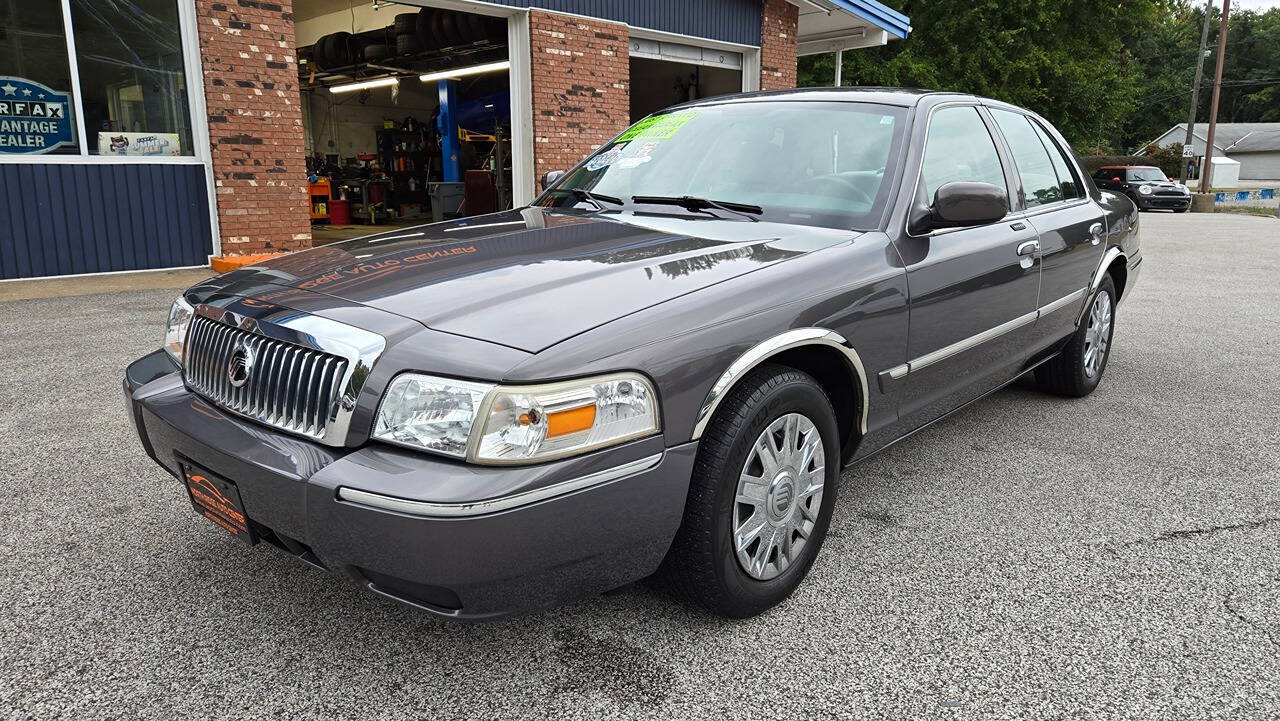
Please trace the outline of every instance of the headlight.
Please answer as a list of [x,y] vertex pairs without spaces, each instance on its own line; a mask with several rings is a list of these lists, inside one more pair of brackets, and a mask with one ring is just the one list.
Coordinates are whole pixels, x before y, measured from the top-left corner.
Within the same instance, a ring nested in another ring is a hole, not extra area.
[[407,373],[394,378],[379,408],[373,435],[377,439],[487,464],[533,463],[583,453],[656,433],[659,429],[656,399],[650,383],[637,373],[622,373],[582,380],[531,386],[495,386]]
[[1141,185],[1138,190],[1142,195],[1148,195],[1152,194],[1153,190],[1151,186],[1147,185]]
[[472,428],[486,396],[494,386],[407,373],[395,377],[382,400],[376,419],[373,436],[382,440],[457,457],[465,457]]
[[194,311],[193,306],[187,302],[183,296],[179,295],[175,300],[170,310],[164,344],[164,349],[180,367],[183,363],[184,346],[188,328]]

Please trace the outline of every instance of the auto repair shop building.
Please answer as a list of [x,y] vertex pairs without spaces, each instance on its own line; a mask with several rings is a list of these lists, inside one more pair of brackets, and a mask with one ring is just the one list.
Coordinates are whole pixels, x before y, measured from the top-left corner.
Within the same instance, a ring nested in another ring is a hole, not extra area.
[[425,222],[453,188],[467,200],[449,211],[467,214],[527,203],[537,194],[536,179],[548,170],[568,168],[641,116],[683,100],[731,92],[794,87],[798,55],[872,47],[908,37],[910,20],[874,0],[397,0],[59,0],[12,0],[0,5],[0,280],[205,265],[210,256],[287,251],[310,247],[342,220],[387,225]]

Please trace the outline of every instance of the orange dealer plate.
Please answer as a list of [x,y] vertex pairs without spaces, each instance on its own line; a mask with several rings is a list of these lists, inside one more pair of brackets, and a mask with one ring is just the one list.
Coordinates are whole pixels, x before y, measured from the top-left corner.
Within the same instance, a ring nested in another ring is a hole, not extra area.
[[246,517],[238,489],[234,483],[196,466],[182,463],[184,481],[195,511],[215,524],[251,545],[257,542],[257,538]]

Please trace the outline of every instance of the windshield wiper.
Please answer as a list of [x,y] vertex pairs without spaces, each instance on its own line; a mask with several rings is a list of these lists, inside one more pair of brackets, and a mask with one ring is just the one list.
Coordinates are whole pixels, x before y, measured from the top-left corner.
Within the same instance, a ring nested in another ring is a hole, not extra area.
[[576,198],[586,200],[592,203],[601,211],[608,210],[604,203],[608,203],[621,206],[624,202],[622,199],[612,196],[595,192],[580,188],[567,188],[566,190]]
[[758,218],[753,216],[762,214],[764,210],[760,206],[749,204],[725,201],[718,201],[686,195],[684,196],[632,196],[632,202],[639,204],[658,204],[675,205],[696,212],[706,212],[709,208],[713,208],[729,212],[745,218],[753,222],[759,222]]

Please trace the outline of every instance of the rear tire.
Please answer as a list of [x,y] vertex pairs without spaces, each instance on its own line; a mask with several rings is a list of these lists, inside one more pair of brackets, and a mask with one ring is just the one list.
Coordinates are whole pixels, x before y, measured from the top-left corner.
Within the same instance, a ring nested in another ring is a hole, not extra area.
[[763,612],[785,600],[804,579],[824,540],[833,506],[840,461],[839,438],[834,410],[825,392],[811,376],[790,368],[769,364],[756,369],[733,388],[717,411],[700,442],[682,524],[658,574],[674,593],[723,616],[743,619]]
[[1080,398],[1088,395],[1097,387],[1105,370],[1111,352],[1115,321],[1116,293],[1113,279],[1107,274],[1100,286],[1089,298],[1083,318],[1078,328],[1059,355],[1035,370],[1037,385],[1044,391],[1062,396]]

